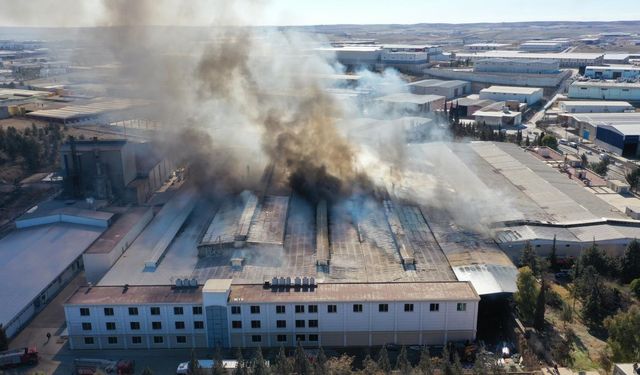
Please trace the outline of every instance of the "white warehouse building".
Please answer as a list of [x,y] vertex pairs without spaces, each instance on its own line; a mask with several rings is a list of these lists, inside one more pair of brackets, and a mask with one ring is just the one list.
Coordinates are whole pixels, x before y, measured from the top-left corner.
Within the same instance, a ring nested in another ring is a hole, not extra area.
[[573,82],[569,88],[568,96],[572,99],[586,99],[609,100],[640,101],[640,83],[631,83],[611,81],[587,81],[585,82]]
[[564,113],[616,113],[628,111],[634,111],[635,109],[631,104],[625,101],[562,101],[558,103],[560,111]]
[[541,100],[543,95],[543,88],[527,87],[497,86],[491,86],[491,87],[480,90],[479,95],[480,99],[488,99],[496,101],[510,101],[515,100],[521,103],[525,103],[529,105],[535,104]]
[[311,277],[291,280],[274,278],[273,282],[262,284],[232,284],[232,279],[210,279],[202,286],[187,287],[157,286],[113,286],[81,287],[64,305],[71,349],[126,349],[216,347],[256,347],[293,346],[298,342],[306,346],[323,346],[334,347],[383,345],[390,342],[406,345],[441,345],[451,341],[474,340],[476,335],[479,297],[470,282],[461,281],[441,282],[322,283],[316,285]]
[[626,65],[613,65],[609,66],[586,66],[584,76],[591,78],[598,79],[613,79],[613,80],[621,78],[624,79],[636,79],[640,77],[640,66]]

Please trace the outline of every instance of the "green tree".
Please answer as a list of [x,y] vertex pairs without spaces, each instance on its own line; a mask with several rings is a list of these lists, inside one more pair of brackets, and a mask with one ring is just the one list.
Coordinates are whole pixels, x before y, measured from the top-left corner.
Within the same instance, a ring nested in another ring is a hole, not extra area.
[[640,278],[637,278],[630,283],[630,288],[631,292],[635,295],[636,298],[640,299]]
[[152,370],[148,367],[145,367],[141,373],[141,375],[153,375],[153,374]]
[[255,351],[254,357],[252,362],[251,371],[251,375],[269,375],[269,370],[266,365],[265,360],[263,356],[261,347],[259,345]]
[[0,323],[0,351],[3,351],[8,350],[8,338],[6,334],[6,331],[2,323]]
[[311,365],[310,364],[309,359],[306,354],[300,342],[299,341],[294,354],[294,360],[293,369],[296,374],[303,375],[308,375],[312,373]]
[[406,348],[403,344],[397,358],[395,369],[399,371],[401,375],[408,375],[412,372],[412,367],[408,359]]
[[556,235],[554,235],[551,252],[548,258],[549,266],[553,272],[558,272],[559,269],[557,256]]
[[586,153],[582,153],[580,156],[581,160],[581,166],[584,167],[588,166],[588,158]]
[[584,269],[589,266],[593,266],[598,273],[602,275],[606,275],[610,273],[609,267],[610,263],[607,257],[603,251],[602,252],[594,241],[591,246],[584,250],[580,258],[580,266]]
[[515,301],[517,305],[520,316],[524,321],[529,323],[533,320],[535,313],[538,293],[538,289],[534,275],[530,268],[525,266],[519,269],[519,272],[517,280],[517,291],[514,296]]
[[541,146],[545,146],[553,149],[557,149],[558,145],[558,143],[556,137],[547,134],[542,137],[541,142]]
[[236,367],[233,373],[235,375],[248,375],[248,370],[243,355],[241,348],[238,348],[236,354],[236,360],[237,362]]
[[377,375],[381,373],[381,371],[376,361],[373,360],[369,354],[367,354],[367,355],[363,361],[363,368],[361,372],[364,375]]
[[601,176],[606,176],[610,162],[611,161],[607,158],[595,163],[590,163],[589,167],[592,171]]
[[530,242],[526,242],[525,246],[523,249],[522,254],[520,260],[520,265],[523,267],[528,267],[534,274],[538,274],[539,268],[539,261],[537,255]]
[[435,375],[435,370],[431,358],[430,351],[429,353],[429,348],[425,345],[422,349],[417,367],[418,373],[422,375]]
[[316,362],[315,363],[315,371],[316,375],[328,375],[327,362],[327,358],[322,346],[320,346]]
[[477,353],[472,371],[474,375],[485,375],[490,373],[489,365],[491,360],[487,354],[486,350],[484,348],[480,348]]
[[293,372],[293,368],[289,360],[286,355],[285,350],[283,346],[281,346],[277,355],[275,361],[273,369],[274,373],[278,374],[282,374],[284,375],[289,374]]
[[640,243],[635,239],[630,242],[626,248],[625,253],[621,260],[621,281],[624,283],[628,283],[635,279],[640,277]]
[[531,143],[530,140],[528,133],[525,138],[525,146],[529,147]]
[[607,328],[609,335],[607,342],[612,352],[612,358],[614,362],[635,362],[640,361],[640,308],[637,306],[632,306],[628,311],[619,313],[614,316],[610,317],[605,320],[605,327]]
[[387,346],[382,346],[382,347],[378,355],[377,363],[379,368],[386,373],[390,373],[392,369],[388,354],[386,347]]
[[582,304],[582,318],[591,329],[601,327],[603,321],[608,314],[604,305],[605,301],[603,297],[603,285],[597,273],[594,277],[594,281],[588,294]]
[[544,279],[542,279],[542,283],[538,294],[534,319],[534,327],[538,332],[542,332],[544,329],[545,320],[546,298],[545,299],[546,293],[547,288]]
[[637,191],[638,187],[640,184],[640,169],[636,169],[626,174],[625,177],[626,180],[629,184],[632,191]]

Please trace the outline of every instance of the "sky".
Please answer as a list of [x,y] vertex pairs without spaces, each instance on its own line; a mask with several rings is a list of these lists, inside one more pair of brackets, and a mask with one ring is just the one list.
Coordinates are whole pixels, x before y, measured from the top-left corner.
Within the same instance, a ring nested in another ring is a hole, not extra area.
[[[151,1],[155,4],[169,3],[164,13],[162,4],[155,7],[158,11],[155,24],[173,24],[210,25],[219,7],[235,6],[245,22],[254,25],[283,25],[354,24],[470,23],[479,22],[558,21],[597,21],[640,20],[640,0],[531,0],[527,1],[511,0],[294,0],[0,0],[0,26],[64,26],[68,27],[101,25],[105,8],[117,1]],[[181,1],[199,9],[176,22],[176,9],[189,8],[179,5]]]

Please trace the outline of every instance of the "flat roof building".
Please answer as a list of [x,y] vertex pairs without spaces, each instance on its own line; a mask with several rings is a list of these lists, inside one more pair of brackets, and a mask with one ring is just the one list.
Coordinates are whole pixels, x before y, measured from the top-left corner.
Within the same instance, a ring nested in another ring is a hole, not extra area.
[[481,51],[496,50],[511,46],[507,43],[474,43],[472,44],[468,44],[464,46],[466,50],[473,51]]
[[572,113],[612,113],[630,111],[635,111],[635,108],[629,103],[625,101],[588,101],[563,101],[559,102],[559,108],[561,112]]
[[471,85],[468,81],[453,80],[449,81],[433,79],[426,79],[407,84],[412,94],[427,95],[436,95],[443,96],[449,100],[461,96],[471,94]]
[[529,53],[521,51],[496,50],[492,51],[459,53],[455,56],[464,60],[468,58],[474,61],[487,58],[500,58],[522,60],[548,60],[558,61],[561,68],[576,68],[585,67],[589,65],[602,65],[604,53],[581,53],[577,52],[545,53]]
[[640,77],[640,66],[628,65],[612,65],[608,66],[586,66],[584,76],[591,78],[598,79],[609,79],[613,80],[620,79],[627,79],[631,80],[636,79]]
[[585,99],[608,100],[640,101],[640,83],[634,83],[610,81],[577,81],[572,83],[569,89],[568,96],[572,99]]
[[397,93],[377,98],[374,100],[384,106],[388,112],[397,114],[396,117],[413,116],[420,116],[438,110],[443,109],[445,101],[445,96],[437,95],[422,95],[411,93]]
[[525,103],[531,105],[538,103],[542,99],[543,91],[541,88],[529,87],[496,86],[491,86],[491,87],[480,90],[479,95],[480,99],[488,99],[496,101],[506,101],[515,100],[521,103]]

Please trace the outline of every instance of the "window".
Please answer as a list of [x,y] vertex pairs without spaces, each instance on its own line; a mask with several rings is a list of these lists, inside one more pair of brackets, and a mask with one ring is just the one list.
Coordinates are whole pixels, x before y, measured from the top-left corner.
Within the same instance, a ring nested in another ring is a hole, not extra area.
[[133,316],[137,316],[138,314],[138,308],[136,307],[129,307],[128,310],[129,315]]
[[284,305],[277,305],[276,308],[276,313],[279,314],[284,314],[286,311],[286,309]]
[[295,313],[304,313],[305,309],[304,310],[304,305],[295,305]]
[[354,304],[353,307],[353,312],[355,312],[359,313],[363,311],[363,305],[361,304]]
[[194,329],[204,329],[204,322],[202,321],[194,321]]
[[252,320],[251,323],[251,327],[255,329],[260,328],[261,328],[261,321],[259,320]]
[[162,325],[161,322],[152,322],[152,329],[157,330],[162,329]]
[[414,305],[412,304],[405,304],[404,307],[404,311],[407,312],[413,312],[414,310]]
[[316,305],[308,305],[308,312],[311,313],[317,313],[318,311],[318,306]]
[[201,306],[193,306],[192,311],[193,315],[202,315],[202,313],[203,311]]
[[466,311],[467,304],[465,303],[457,303],[457,311]]
[[140,328],[140,323],[138,322],[130,322],[130,329],[133,330],[139,330]]
[[183,321],[176,321],[175,324],[175,329],[185,329],[185,322]]
[[80,315],[83,316],[88,316],[90,315],[90,311],[89,308],[80,308]]
[[106,329],[109,330],[114,330],[116,329],[116,325],[115,322],[106,322]]
[[388,304],[379,304],[379,312],[388,312]]
[[176,342],[179,344],[185,344],[186,342],[186,336],[176,336]]
[[252,342],[261,342],[262,340],[262,339],[261,335],[252,335]]
[[108,344],[117,344],[118,340],[117,337],[111,336],[112,337],[108,337],[107,340]]
[[183,315],[184,311],[183,312],[183,307],[174,307],[174,315]]
[[132,339],[132,344],[140,344],[142,343],[142,339],[141,336],[133,336]]
[[303,341],[305,341],[305,335],[301,334],[297,334],[296,337],[296,342]]
[[89,345],[93,345],[94,343],[94,338],[92,337],[85,337],[84,340],[84,344]]
[[260,306],[251,306],[250,308],[251,314],[259,314],[260,312]]
[[317,328],[318,326],[318,320],[309,320],[308,323],[308,327],[313,328]]
[[330,313],[337,313],[337,305],[328,305],[327,308],[327,312]]
[[233,315],[237,315],[241,314],[241,310],[240,306],[232,306],[231,308],[231,312]]
[[280,342],[286,342],[287,340],[287,335],[277,335],[277,341]]
[[158,307],[151,307],[150,309],[151,315],[160,315],[160,308]]
[[295,323],[296,328],[304,328],[305,326],[305,321],[303,320],[296,320]]
[[430,306],[430,311],[435,312],[439,311],[439,303],[431,303]]
[[317,342],[318,340],[318,335],[316,334],[310,334],[308,338],[309,341]]
[[113,308],[107,307],[108,308],[104,308],[104,315],[107,316],[112,316],[114,315],[114,311]]
[[242,322],[240,321],[232,321],[232,328],[237,329],[241,329],[242,327]]
[[86,331],[90,331],[92,328],[92,327],[91,323],[87,322],[83,322],[85,323],[82,323],[82,330]]
[[277,320],[276,324],[277,328],[286,328],[286,321],[284,320]]
[[153,337],[153,341],[155,344],[159,344],[163,343],[164,339],[163,341],[163,336],[155,336]]

